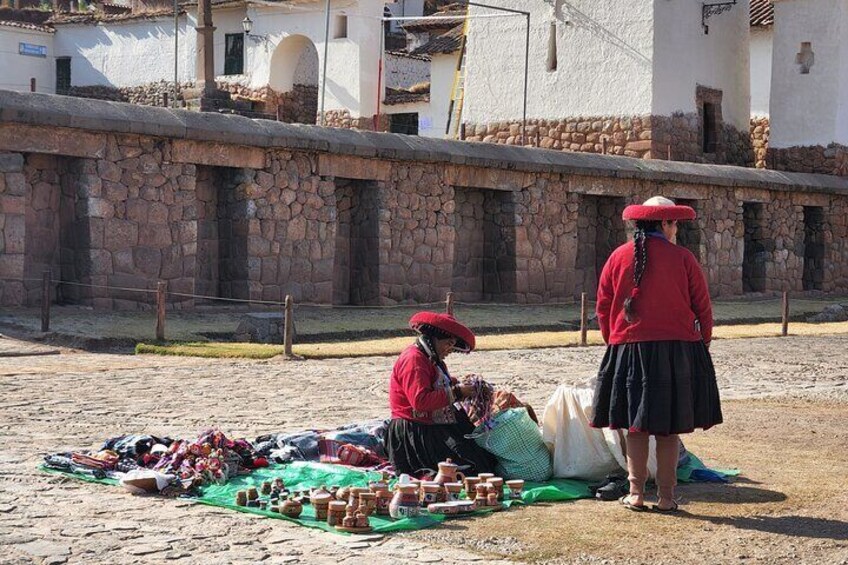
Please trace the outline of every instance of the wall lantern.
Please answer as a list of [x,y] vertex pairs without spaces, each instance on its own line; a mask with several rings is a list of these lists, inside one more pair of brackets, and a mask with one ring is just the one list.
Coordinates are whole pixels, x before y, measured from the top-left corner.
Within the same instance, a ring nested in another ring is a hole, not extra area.
[[253,21],[247,15],[242,21],[242,25],[244,32],[245,36],[246,36],[255,42],[264,42],[267,44],[269,40],[267,35],[253,34],[251,32],[253,25]]

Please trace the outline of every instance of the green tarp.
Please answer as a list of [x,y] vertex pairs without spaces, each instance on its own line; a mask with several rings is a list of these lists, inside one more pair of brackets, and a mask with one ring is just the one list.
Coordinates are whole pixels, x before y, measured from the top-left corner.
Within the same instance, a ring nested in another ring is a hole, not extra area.
[[[236,492],[251,486],[259,487],[262,482],[281,477],[289,491],[302,490],[322,486],[367,486],[369,481],[378,480],[383,476],[379,473],[363,471],[342,466],[310,462],[295,462],[287,465],[274,465],[234,478],[222,485],[209,485],[202,488],[198,496],[191,498],[198,503],[227,508],[237,511],[296,522],[304,526],[340,533],[325,523],[315,520],[313,506],[306,504],[300,517],[295,519],[255,508],[240,507],[234,504]],[[506,501],[504,505],[509,506],[516,502],[527,504],[542,502],[564,501],[590,497],[589,482],[566,479],[553,479],[546,482],[527,482],[521,501]],[[374,531],[380,533],[421,529],[441,523],[446,517],[439,515],[430,515],[424,512],[420,517],[396,520],[380,516],[371,516],[371,524]],[[689,462],[678,469],[678,481],[690,482],[693,471],[707,469],[698,458],[690,454]],[[91,476],[54,471],[42,466],[42,470],[61,474],[86,481],[112,485],[119,484],[115,479],[96,479]],[[722,476],[736,475],[739,471],[713,471]],[[477,513],[488,512],[480,509]]]

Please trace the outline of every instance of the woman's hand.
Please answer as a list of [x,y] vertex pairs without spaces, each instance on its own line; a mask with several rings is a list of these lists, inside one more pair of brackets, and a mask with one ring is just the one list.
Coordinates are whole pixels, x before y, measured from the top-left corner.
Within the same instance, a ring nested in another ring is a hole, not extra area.
[[458,400],[461,400],[469,397],[473,395],[474,391],[473,385],[467,384],[458,384],[453,387],[454,395]]

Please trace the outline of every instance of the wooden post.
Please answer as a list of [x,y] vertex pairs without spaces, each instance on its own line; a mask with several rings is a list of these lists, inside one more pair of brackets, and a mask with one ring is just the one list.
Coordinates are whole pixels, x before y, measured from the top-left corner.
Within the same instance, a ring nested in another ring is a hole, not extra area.
[[788,292],[784,291],[783,293],[782,308],[782,331],[781,335],[785,337],[788,335],[789,315],[789,299]]
[[453,315],[453,292],[448,292],[446,296],[446,314],[451,315]]
[[667,160],[671,161],[672,159],[672,147],[670,143],[667,147]]
[[156,339],[159,341],[165,341],[165,328],[166,306],[166,296],[167,282],[159,281],[157,285],[156,304],[157,308],[156,331]]
[[43,271],[42,284],[41,313],[42,318],[41,321],[41,332],[49,332],[50,316],[50,291],[51,271],[48,270]]
[[292,351],[293,331],[293,303],[291,295],[286,295],[285,299],[284,314],[284,356],[290,359],[293,355]]
[[607,137],[603,137],[601,138],[602,144],[602,154],[606,155],[607,153],[607,147],[608,139]]
[[587,346],[588,317],[587,304],[587,296],[585,292],[581,294],[581,311],[580,334],[580,342],[581,346]]
[[30,92],[34,92],[33,93],[37,92],[37,85],[36,78],[31,78],[30,81]]

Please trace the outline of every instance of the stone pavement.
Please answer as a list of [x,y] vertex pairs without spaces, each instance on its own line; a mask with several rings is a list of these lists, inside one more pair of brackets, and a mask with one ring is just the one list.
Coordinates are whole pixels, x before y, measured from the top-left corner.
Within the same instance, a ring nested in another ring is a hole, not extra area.
[[[217,563],[365,563],[494,561],[473,547],[431,546],[417,533],[359,539],[342,537],[289,524],[182,501],[132,496],[117,488],[103,487],[40,472],[35,468],[45,452],[94,447],[108,437],[126,433],[152,433],[188,437],[213,424],[233,436],[255,437],[261,433],[336,425],[386,414],[387,378],[393,359],[377,358],[299,362],[222,360],[80,353],[0,359],[0,544],[4,549],[0,563],[159,563],[166,561]],[[721,341],[713,345],[724,398],[789,394],[848,399],[848,367],[843,358],[848,336]],[[603,353],[601,347],[549,350],[476,353],[447,360],[455,375],[476,371],[494,382],[506,384],[540,409],[558,384],[581,382],[594,373]]]

